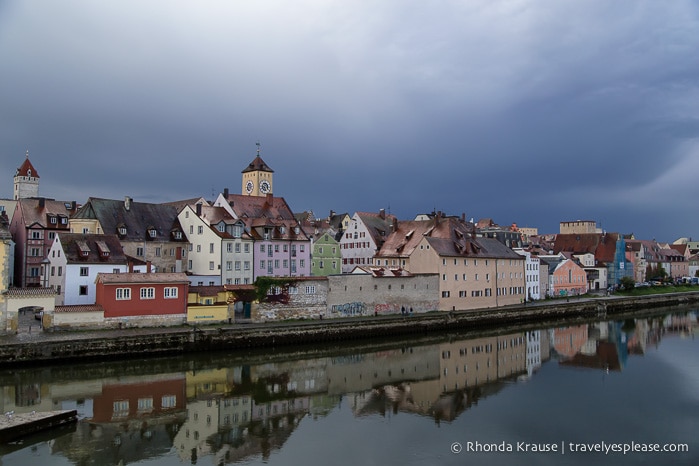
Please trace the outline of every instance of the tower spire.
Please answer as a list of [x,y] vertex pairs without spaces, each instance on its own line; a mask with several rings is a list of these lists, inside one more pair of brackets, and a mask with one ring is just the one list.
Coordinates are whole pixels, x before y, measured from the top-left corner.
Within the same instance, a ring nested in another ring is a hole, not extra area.
[[257,157],[260,157],[261,145],[262,144],[258,141],[256,142],[257,150]]

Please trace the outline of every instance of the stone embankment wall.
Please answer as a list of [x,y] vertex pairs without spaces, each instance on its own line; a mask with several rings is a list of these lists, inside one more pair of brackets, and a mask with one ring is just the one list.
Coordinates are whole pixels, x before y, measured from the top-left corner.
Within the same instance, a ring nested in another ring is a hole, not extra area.
[[57,338],[48,338],[29,343],[0,341],[0,365],[25,364],[40,364],[58,360],[99,359],[120,357],[139,357],[203,351],[240,349],[386,337],[390,336],[470,329],[488,329],[525,324],[567,322],[571,319],[590,320],[631,316],[656,309],[699,303],[699,292],[634,298],[602,299],[581,300],[577,302],[546,303],[476,311],[437,312],[410,316],[365,317],[331,320],[320,320],[280,324],[240,325],[213,327],[188,327],[172,329],[155,329],[151,332],[129,330],[78,334],[67,332]]

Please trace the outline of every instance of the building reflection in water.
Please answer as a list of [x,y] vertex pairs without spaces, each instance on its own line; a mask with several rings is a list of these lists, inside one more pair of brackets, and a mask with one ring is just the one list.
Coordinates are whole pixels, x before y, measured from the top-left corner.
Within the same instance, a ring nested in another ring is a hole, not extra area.
[[125,464],[170,454],[174,447],[181,462],[193,464],[207,456],[216,464],[228,464],[254,457],[269,458],[273,451],[281,448],[304,418],[320,418],[347,406],[356,418],[413,413],[437,423],[451,422],[482,399],[499,393],[504,387],[532,378],[547,360],[556,359],[561,366],[621,372],[630,356],[642,356],[668,333],[692,338],[697,324],[695,314],[684,315],[589,324],[467,339],[454,338],[440,343],[348,352],[296,360],[285,360],[283,355],[259,355],[251,358],[211,357],[204,361],[183,358],[154,362],[139,373],[138,364],[123,363],[119,366],[86,366],[82,369],[54,368],[50,377],[40,369],[13,372],[0,378],[3,410],[19,412],[77,408],[81,420],[74,431],[50,441],[52,453],[64,456],[76,464]]

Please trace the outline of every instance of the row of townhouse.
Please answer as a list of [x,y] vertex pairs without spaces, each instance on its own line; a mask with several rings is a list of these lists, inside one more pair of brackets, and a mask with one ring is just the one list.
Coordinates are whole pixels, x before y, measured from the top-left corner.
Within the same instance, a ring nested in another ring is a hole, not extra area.
[[[440,309],[472,309],[539,299],[549,295],[581,294],[589,290],[603,290],[628,275],[642,282],[660,266],[671,278],[689,275],[689,245],[664,245],[591,228],[592,222],[561,222],[561,233],[554,236],[546,254],[534,247],[523,248],[524,228],[498,226],[490,219],[467,222],[463,214],[459,219],[436,212],[405,222],[386,212],[357,212],[352,216],[331,212],[327,219],[317,219],[310,213],[294,215],[284,199],[273,195],[273,172],[258,153],[251,163],[242,171],[241,194],[230,194],[226,188],[212,203],[200,198],[162,204],[135,202],[130,196],[122,200],[91,198],[81,208],[74,202],[57,201],[38,197],[38,175],[27,157],[15,178],[17,197],[9,229],[15,243],[14,281],[17,286],[52,286],[59,291],[59,302],[65,303],[89,301],[95,292],[93,270],[78,276],[74,284],[61,272],[69,266],[85,273],[85,261],[106,247],[110,260],[101,259],[95,270],[121,273],[130,267],[143,271],[148,263],[153,272],[186,273],[192,286],[251,285],[259,276],[288,277],[321,276],[352,272],[356,267],[378,266],[440,276]],[[73,251],[78,243],[88,244],[87,258]],[[90,235],[113,236],[98,244]],[[526,231],[530,244],[536,244],[535,232]],[[56,257],[52,246],[63,248],[63,257]],[[114,237],[124,251],[118,254]],[[82,239],[68,235],[84,235]]]

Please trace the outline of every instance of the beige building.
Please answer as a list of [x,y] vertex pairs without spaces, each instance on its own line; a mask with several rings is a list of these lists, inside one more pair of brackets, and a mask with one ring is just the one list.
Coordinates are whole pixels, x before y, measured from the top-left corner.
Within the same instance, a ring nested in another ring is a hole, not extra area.
[[154,272],[184,272],[187,258],[188,241],[179,223],[177,216],[178,212],[176,207],[172,205],[135,202],[128,196],[123,201],[110,199],[90,198],[69,221],[70,231],[74,233],[91,234],[117,234],[126,255],[145,262],[151,262]]
[[598,233],[602,233],[601,229],[597,228],[597,225],[596,221],[590,220],[578,220],[574,221],[560,222],[560,234],[577,234]]
[[475,237],[473,226],[462,218],[445,217],[438,213],[432,220],[422,221],[396,222],[392,232],[374,259],[375,265],[397,264],[414,274],[439,274],[439,310],[463,310],[494,307],[521,303],[525,296],[525,258],[495,239]]
[[443,393],[489,383],[527,373],[527,338],[523,332],[513,334],[440,344],[440,380]]

